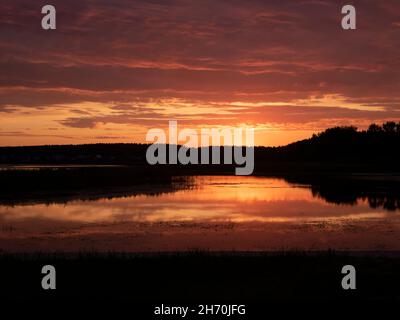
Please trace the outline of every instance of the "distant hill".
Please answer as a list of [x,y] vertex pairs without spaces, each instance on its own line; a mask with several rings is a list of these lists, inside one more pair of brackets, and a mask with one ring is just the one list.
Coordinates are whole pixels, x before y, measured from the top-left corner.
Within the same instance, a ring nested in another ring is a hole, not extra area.
[[[255,147],[255,153],[256,167],[268,164],[287,163],[322,163],[385,164],[389,164],[397,167],[400,162],[400,123],[388,122],[381,125],[371,124],[368,130],[359,130],[352,126],[331,128],[312,136],[311,138],[280,147]],[[85,145],[66,145],[23,147],[0,147],[0,164],[6,164],[130,164],[146,164],[145,156],[148,145],[144,144],[89,144]]]

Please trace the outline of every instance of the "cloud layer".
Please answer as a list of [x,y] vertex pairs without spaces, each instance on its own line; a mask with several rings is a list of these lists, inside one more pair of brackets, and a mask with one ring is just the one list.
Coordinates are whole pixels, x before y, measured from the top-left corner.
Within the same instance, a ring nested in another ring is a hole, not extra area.
[[0,5],[0,144],[74,143],[108,141],[144,141],[147,128],[165,126],[169,119],[176,119],[186,126],[224,126],[246,124],[258,128],[257,143],[277,145],[306,137],[312,132],[337,124],[355,124],[364,127],[368,122],[400,118],[400,4],[397,0],[379,1],[354,1],[357,11],[357,31],[341,30],[341,5],[335,0],[287,0],[273,1],[251,0],[205,0],[199,1],[169,0],[165,1],[91,0],[52,1],[57,10],[57,31],[41,30],[41,1],[16,0],[7,4]]

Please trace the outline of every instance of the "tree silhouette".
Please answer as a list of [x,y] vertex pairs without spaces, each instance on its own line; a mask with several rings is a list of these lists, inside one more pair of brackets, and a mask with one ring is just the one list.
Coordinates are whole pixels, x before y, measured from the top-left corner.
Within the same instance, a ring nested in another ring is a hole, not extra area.
[[394,134],[396,131],[396,123],[394,122],[387,122],[383,124],[383,128],[384,132],[390,134]]
[[374,123],[370,125],[367,131],[369,133],[374,134],[381,133],[383,132],[383,128],[380,126]]

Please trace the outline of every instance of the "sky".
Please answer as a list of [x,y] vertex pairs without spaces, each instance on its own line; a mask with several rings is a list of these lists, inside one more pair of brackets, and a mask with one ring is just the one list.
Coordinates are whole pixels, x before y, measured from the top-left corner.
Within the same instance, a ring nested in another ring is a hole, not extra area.
[[[177,120],[179,129],[250,127],[255,129],[255,144],[269,146],[284,145],[310,136],[329,127],[340,125],[354,125],[364,130],[371,122],[381,123],[388,120],[400,121],[400,0],[367,1],[311,0],[200,0],[72,0],[64,1],[0,0],[0,146],[25,145],[133,142],[145,142],[146,132],[152,128],[166,128],[169,120]],[[357,11],[357,30],[343,30],[341,26],[341,7],[346,4],[353,4]],[[41,7],[47,4],[55,5],[57,12],[57,30],[43,30]]]

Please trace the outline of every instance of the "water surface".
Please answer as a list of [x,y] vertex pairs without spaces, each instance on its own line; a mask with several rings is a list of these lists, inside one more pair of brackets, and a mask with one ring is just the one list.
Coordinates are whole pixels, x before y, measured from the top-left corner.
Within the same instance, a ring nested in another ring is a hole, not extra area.
[[305,250],[335,249],[340,250],[400,250],[400,228],[398,211],[371,204],[371,198],[361,197],[351,204],[331,203],[311,190],[309,185],[290,183],[282,179],[258,177],[206,176],[190,178],[185,185],[168,192],[119,197],[102,198],[92,201],[74,201],[50,204],[36,203],[20,205],[0,205],[0,249],[8,251],[52,251],[56,250],[71,251],[92,250],[135,251],[218,250],[234,250],[247,251],[292,249]]

